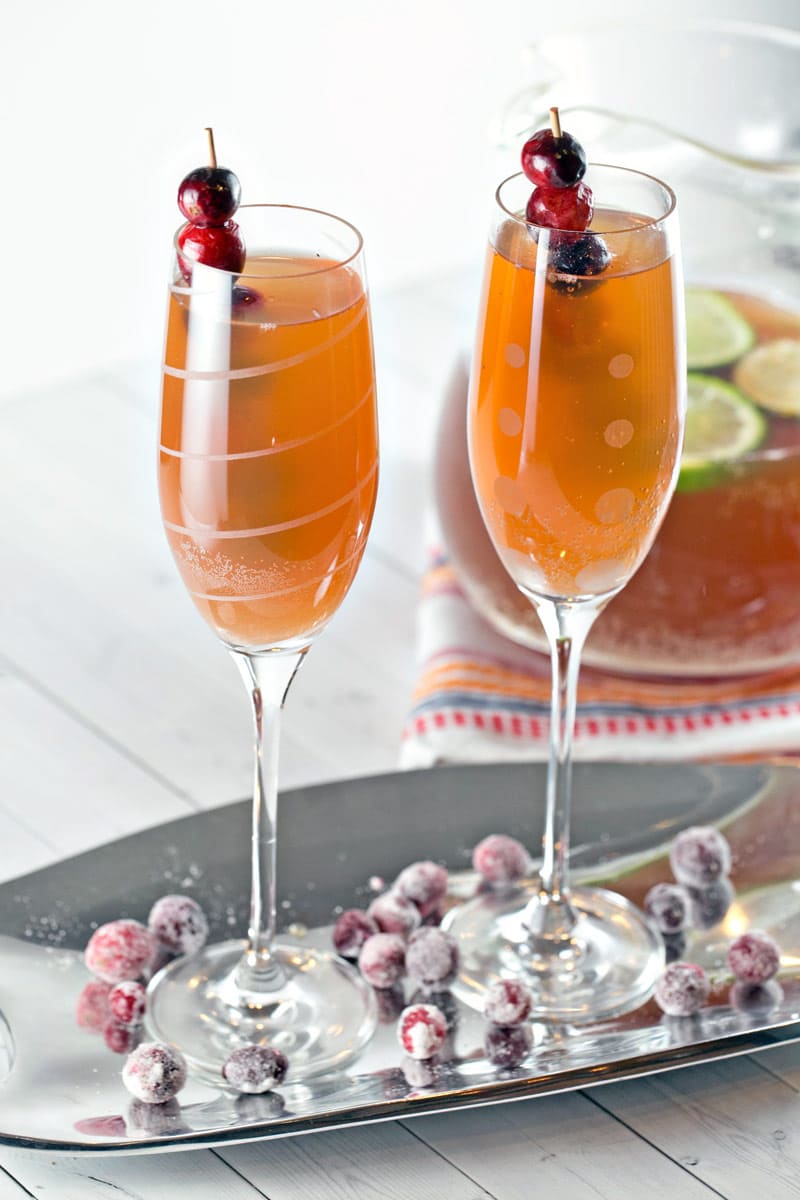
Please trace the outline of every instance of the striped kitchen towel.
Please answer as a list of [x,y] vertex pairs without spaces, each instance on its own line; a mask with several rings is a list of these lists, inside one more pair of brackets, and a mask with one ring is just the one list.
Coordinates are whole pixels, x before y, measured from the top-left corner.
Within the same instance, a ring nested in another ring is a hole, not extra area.
[[[467,597],[445,555],[437,552],[425,577],[418,615],[418,681],[403,737],[401,765],[408,768],[446,763],[544,759],[548,756],[550,688],[550,665],[546,656],[503,637],[480,616]],[[575,759],[600,760],[663,761],[792,755],[800,752],[800,667],[755,676],[705,680],[636,678],[587,667],[581,670],[574,748]]]

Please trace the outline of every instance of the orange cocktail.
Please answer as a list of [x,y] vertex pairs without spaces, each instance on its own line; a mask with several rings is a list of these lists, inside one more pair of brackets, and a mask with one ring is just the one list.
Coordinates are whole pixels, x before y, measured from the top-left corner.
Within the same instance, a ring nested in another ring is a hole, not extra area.
[[184,581],[199,611],[227,644],[246,647],[276,646],[312,635],[328,622],[352,583],[365,546],[377,490],[377,434],[372,350],[367,299],[358,273],[325,261],[263,255],[247,259],[241,285],[232,289],[227,278],[210,280],[206,291],[198,267],[192,291],[174,286],[170,297],[161,423],[160,484],[162,512],[169,542]]
[[[576,290],[536,266],[540,247],[522,225],[507,222],[490,247],[479,325],[479,351],[473,373],[470,438],[473,477],[489,531],[507,571],[526,592],[558,597],[612,595],[636,570],[649,548],[670,495],[680,450],[681,416],[675,397],[680,393],[674,344],[675,280],[664,235],[644,229],[629,238],[622,231],[609,238],[615,253],[600,282],[586,279]],[[610,234],[642,225],[638,217],[621,212],[599,211],[591,229]]]

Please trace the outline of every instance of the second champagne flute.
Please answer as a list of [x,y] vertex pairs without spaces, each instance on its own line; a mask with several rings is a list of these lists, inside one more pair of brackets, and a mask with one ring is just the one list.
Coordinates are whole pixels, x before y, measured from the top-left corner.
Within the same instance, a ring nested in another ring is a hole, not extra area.
[[663,183],[635,172],[607,166],[590,166],[586,178],[594,193],[594,216],[588,233],[533,226],[524,216],[532,185],[519,174],[499,187],[487,262],[469,406],[469,444],[473,479],[484,521],[503,565],[538,613],[548,639],[552,664],[551,734],[541,877],[509,892],[486,892],[450,914],[449,927],[460,940],[463,964],[458,989],[469,1002],[480,1007],[486,987],[500,977],[523,978],[532,986],[537,1016],[586,1021],[626,1011],[648,998],[663,965],[663,945],[645,917],[623,897],[599,888],[572,888],[568,876],[571,757],[580,651],[595,618],[642,563],[666,511],[677,477],[685,408],[683,297],[674,195]]
[[236,1047],[257,1042],[285,1053],[293,1080],[343,1065],[363,1047],[375,1028],[375,998],[353,967],[324,949],[276,937],[276,841],[279,719],[286,693],[309,647],[346,596],[363,554],[375,504],[378,465],[373,353],[361,237],[351,224],[322,212],[288,205],[245,206],[236,214],[249,252],[241,274],[195,263],[188,273],[177,244],[168,316],[161,417],[159,483],[164,526],[179,572],[197,608],[231,654],[250,696],[255,732],[255,765],[252,831],[252,900],[247,940],[217,944],[167,967],[151,983],[147,1021],[152,1035],[179,1047],[195,1070],[218,1079],[222,1062]]

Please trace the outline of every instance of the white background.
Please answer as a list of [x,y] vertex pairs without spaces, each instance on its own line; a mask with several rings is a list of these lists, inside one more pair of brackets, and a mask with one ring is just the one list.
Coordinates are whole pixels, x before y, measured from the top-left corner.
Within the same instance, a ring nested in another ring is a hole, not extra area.
[[[380,287],[469,260],[482,236],[496,161],[490,134],[492,119],[512,93],[527,84],[523,51],[539,31],[641,19],[647,8],[636,0],[613,0],[601,6],[587,0],[548,5],[532,0],[405,0],[401,5],[362,0],[275,2],[271,0],[140,0],[131,6],[100,0],[11,0],[5,9],[0,47],[0,196],[1,396],[22,393],[79,373],[140,359],[156,360],[160,351],[170,237],[180,218],[173,197],[182,174],[205,160],[204,125],[214,125],[221,161],[238,170],[245,199],[296,202],[338,211],[363,228],[371,278]],[[670,0],[671,18],[717,16],[800,25],[799,0]]]

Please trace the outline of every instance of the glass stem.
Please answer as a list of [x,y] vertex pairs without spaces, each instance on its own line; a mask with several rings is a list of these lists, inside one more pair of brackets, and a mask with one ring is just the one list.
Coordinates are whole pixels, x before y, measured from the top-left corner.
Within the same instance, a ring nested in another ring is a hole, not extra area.
[[568,864],[572,781],[572,748],[581,653],[590,629],[603,604],[558,602],[535,598],[534,603],[546,634],[550,651],[552,677],[550,742],[540,890],[526,909],[524,921],[529,933],[529,943],[535,955],[564,957],[570,947],[576,916],[569,900]]
[[270,952],[276,927],[276,845],[278,789],[278,760],[281,711],[291,683],[305,655],[307,647],[298,651],[252,654],[231,650],[231,655],[239,670],[251,700],[255,737],[251,847],[251,899],[247,949],[237,971],[237,986],[249,991],[269,991],[282,985],[283,971]]

